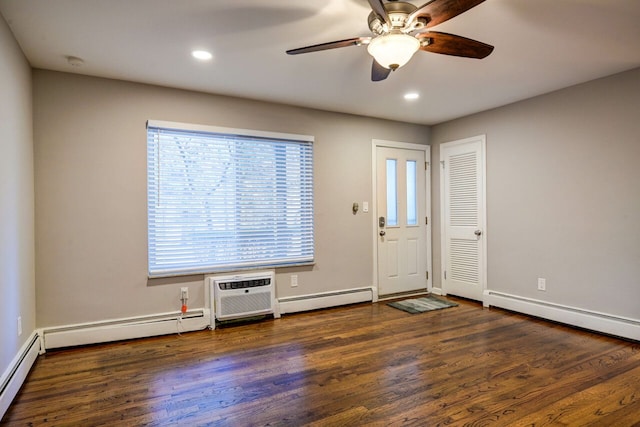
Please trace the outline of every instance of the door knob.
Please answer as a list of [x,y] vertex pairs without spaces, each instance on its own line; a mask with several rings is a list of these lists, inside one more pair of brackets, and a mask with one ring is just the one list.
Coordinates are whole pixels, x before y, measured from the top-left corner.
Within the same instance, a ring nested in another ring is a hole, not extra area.
[[474,233],[475,235],[479,237],[480,235],[481,237],[482,231],[480,230],[476,230]]
[[379,233],[380,236],[385,236],[386,234],[387,233],[383,230],[382,229]]

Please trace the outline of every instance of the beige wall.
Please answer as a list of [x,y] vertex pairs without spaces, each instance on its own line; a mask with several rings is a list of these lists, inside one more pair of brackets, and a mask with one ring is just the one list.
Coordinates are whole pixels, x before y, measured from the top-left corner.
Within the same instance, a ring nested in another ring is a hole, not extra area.
[[[4,373],[11,361],[18,353],[20,348],[35,329],[34,224],[34,195],[33,160],[31,70],[19,47],[4,20],[0,16],[0,285],[0,326],[0,376]],[[20,315],[22,319],[22,336],[17,335],[17,319]]]
[[[419,143],[429,143],[430,131],[428,127],[76,75],[38,70],[34,71],[34,105],[36,200],[38,326],[45,327],[177,310],[179,286],[190,285],[191,306],[204,306],[201,277],[191,277],[182,283],[176,280],[146,280],[146,211],[145,120],[150,119],[178,121],[281,132],[315,135],[316,265],[311,269],[278,270],[278,295],[284,297],[372,285],[372,217],[368,214],[351,215],[351,203],[371,200],[371,139],[381,139]],[[488,248],[488,289],[639,319],[640,227],[636,219],[640,210],[639,125],[640,70],[635,70],[436,126],[433,130],[433,164],[438,164],[438,144],[479,134],[487,134]],[[439,286],[439,176],[433,175],[434,285]],[[547,278],[547,293],[536,291],[536,277]],[[290,288],[288,278],[293,271],[299,275],[299,288]]]
[[[487,145],[488,284],[488,289],[640,320],[640,68],[630,71],[468,117],[435,126],[432,133],[433,163],[439,162],[439,144],[486,133]],[[440,286],[440,223],[437,217],[434,223],[434,285]],[[439,212],[439,175],[434,174],[432,184],[433,212]],[[547,292],[536,290],[538,277],[547,278]]]
[[[283,297],[372,285],[372,213],[352,215],[352,202],[371,201],[371,140],[378,139],[428,144],[429,127],[151,86],[40,70],[34,70],[34,118],[36,199],[38,326],[45,327],[179,310],[179,287],[186,285],[175,280],[147,281],[146,226],[146,120],[151,119],[314,135],[316,265],[312,269],[278,270],[278,296]],[[191,307],[203,307],[202,277],[191,277],[186,283],[190,287]],[[299,287],[289,287],[289,276],[293,271],[299,275]]]

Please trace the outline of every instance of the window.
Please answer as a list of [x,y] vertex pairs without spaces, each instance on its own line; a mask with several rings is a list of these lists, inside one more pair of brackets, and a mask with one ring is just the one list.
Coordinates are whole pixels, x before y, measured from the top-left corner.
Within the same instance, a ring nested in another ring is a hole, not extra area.
[[308,264],[314,261],[313,196],[313,138],[308,136],[279,134],[154,121],[149,121],[147,127],[148,169],[148,242],[149,276],[154,277],[238,269]]
[[406,175],[407,180],[406,184],[407,194],[407,225],[418,225],[417,215],[418,217],[417,202],[417,164],[415,160],[408,160],[406,163]]
[[398,221],[397,180],[397,159],[386,159],[387,183],[387,226],[398,226]]

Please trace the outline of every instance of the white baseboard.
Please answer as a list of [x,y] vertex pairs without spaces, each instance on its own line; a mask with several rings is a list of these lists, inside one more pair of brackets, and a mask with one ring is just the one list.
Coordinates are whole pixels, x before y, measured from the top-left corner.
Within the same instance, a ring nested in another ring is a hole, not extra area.
[[640,341],[640,319],[634,319],[562,305],[513,295],[487,290],[484,294],[484,306],[494,306],[566,324],[628,339]]
[[428,292],[433,293],[431,294],[443,296],[444,294],[442,288],[436,287],[432,287],[428,289]]
[[372,301],[377,294],[371,286],[364,288],[358,288],[332,292],[318,293],[295,297],[285,297],[278,300],[281,314],[292,313],[312,310],[350,304],[363,302]]
[[180,318],[180,313],[163,313],[154,315],[131,318],[117,319],[107,321],[70,325],[62,327],[46,328],[41,331],[45,349],[49,349],[107,342],[193,331],[205,329],[210,325],[209,309],[197,309],[188,312]]
[[36,359],[40,350],[40,343],[38,335],[36,331],[34,331],[11,362],[0,378],[0,419],[3,417],[18,392]]

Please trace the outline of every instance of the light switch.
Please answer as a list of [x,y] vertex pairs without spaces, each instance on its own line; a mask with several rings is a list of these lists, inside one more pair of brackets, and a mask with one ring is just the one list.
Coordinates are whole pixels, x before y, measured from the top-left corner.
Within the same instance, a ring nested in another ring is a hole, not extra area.
[[367,201],[364,201],[362,205],[362,212],[364,213],[368,213],[369,211],[369,206]]

